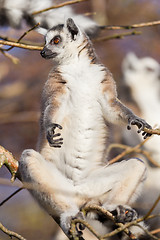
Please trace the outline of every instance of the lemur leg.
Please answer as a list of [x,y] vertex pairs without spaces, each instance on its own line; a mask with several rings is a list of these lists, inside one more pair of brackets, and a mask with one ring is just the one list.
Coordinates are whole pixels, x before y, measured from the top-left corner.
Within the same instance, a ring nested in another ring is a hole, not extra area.
[[43,158],[41,154],[31,149],[23,151],[19,164],[19,169],[23,183],[28,187],[30,191],[36,198],[41,205],[61,226],[66,235],[67,235],[70,228],[70,223],[73,217],[74,217],[78,214],[79,210],[74,201],[75,192],[74,191],[74,187],[58,170],[51,162],[47,161]]
[[87,178],[83,184],[77,186],[77,189],[80,194],[87,195],[89,199],[99,199],[102,205],[107,206],[111,205],[130,204],[134,201],[137,192],[139,192],[141,187],[143,186],[143,182],[145,178],[146,168],[144,164],[141,160],[134,158],[136,159],[129,159],[128,161],[124,161],[103,167],[96,170]]

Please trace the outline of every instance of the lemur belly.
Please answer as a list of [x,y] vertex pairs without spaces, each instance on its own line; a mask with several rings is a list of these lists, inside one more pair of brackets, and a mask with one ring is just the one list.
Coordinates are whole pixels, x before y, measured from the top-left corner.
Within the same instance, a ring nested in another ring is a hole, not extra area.
[[97,99],[94,99],[94,94],[87,89],[82,84],[80,88],[69,93],[68,99],[64,105],[64,109],[62,108],[62,112],[59,111],[60,116],[64,110],[67,109],[67,113],[62,121],[63,130],[62,131],[62,135],[64,142],[62,146],[59,150],[61,162],[61,164],[64,164],[64,174],[70,179],[74,181],[80,180],[86,176],[95,168],[98,163],[103,162],[102,158],[104,157],[105,148],[106,144],[106,126]]
[[66,84],[66,94],[63,98],[61,106],[58,111],[53,118],[53,122],[59,123],[63,128],[61,132],[61,136],[63,137],[63,144],[60,149],[50,148],[52,161],[54,161],[56,165],[68,179],[73,180],[74,184],[78,184],[79,181],[82,182],[82,179],[86,177],[91,172],[100,164],[105,161],[106,156],[105,155],[106,151],[107,133],[108,133],[106,124],[104,120],[98,100],[99,90],[99,84],[94,82],[90,85],[88,81],[79,81],[79,79],[73,79],[75,80]]

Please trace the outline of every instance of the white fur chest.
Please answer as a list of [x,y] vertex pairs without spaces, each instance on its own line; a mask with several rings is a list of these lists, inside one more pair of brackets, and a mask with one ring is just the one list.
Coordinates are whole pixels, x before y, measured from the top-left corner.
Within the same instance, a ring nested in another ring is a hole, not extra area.
[[66,82],[66,94],[62,98],[62,104],[53,120],[62,125],[63,129],[61,133],[64,140],[61,149],[53,149],[55,156],[57,167],[70,179],[76,184],[89,174],[99,164],[103,163],[106,145],[107,132],[99,101],[100,94],[100,85],[104,77],[104,73],[99,65],[91,65],[80,62],[78,67],[74,64],[69,66],[65,66],[60,68],[63,78]]

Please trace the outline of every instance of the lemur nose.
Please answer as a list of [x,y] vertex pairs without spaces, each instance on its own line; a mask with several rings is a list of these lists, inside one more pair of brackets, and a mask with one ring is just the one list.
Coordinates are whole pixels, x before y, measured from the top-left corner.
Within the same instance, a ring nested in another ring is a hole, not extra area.
[[40,53],[43,58],[45,54],[45,51],[43,49]]

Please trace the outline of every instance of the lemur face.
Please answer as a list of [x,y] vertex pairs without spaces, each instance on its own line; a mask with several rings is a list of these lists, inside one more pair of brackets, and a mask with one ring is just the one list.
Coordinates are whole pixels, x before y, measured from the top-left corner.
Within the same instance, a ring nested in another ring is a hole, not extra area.
[[72,55],[73,52],[74,54],[74,47],[76,46],[76,42],[79,35],[80,35],[80,31],[71,18],[69,18],[68,20],[67,18],[66,24],[61,24],[54,27],[48,31],[45,37],[45,45],[42,51],[41,52],[41,56],[45,58],[46,59],[54,59],[55,61],[59,61],[63,59]]

